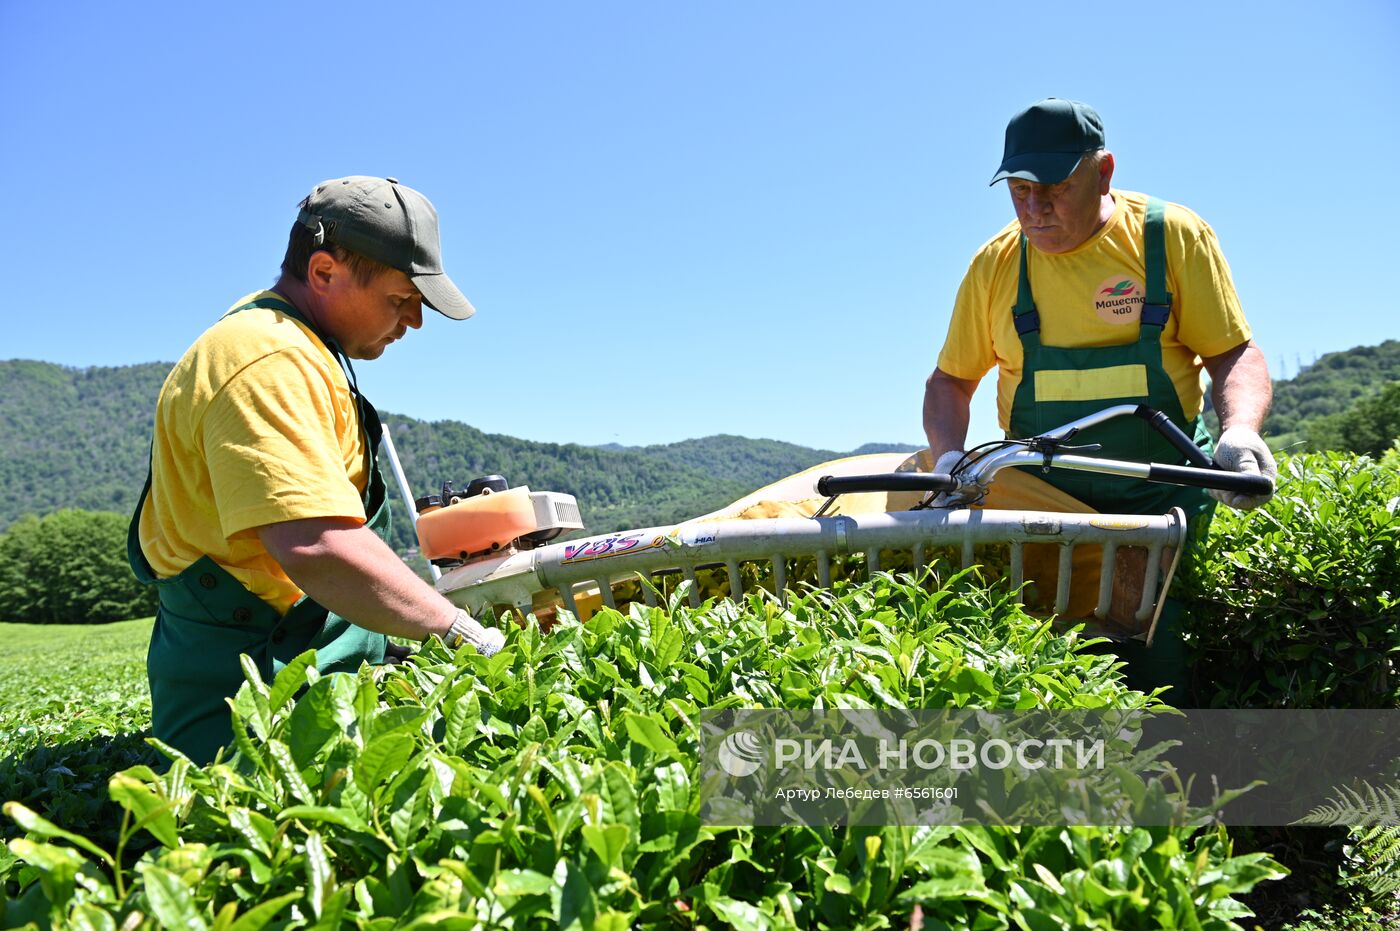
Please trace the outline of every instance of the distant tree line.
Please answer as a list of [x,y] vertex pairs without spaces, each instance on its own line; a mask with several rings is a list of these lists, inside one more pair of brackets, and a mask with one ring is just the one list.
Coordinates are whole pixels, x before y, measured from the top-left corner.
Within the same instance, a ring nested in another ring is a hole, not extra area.
[[[1322,450],[1331,449],[1374,453],[1374,442],[1366,437],[1370,428],[1360,425],[1363,420],[1377,426],[1372,407],[1361,407],[1380,395],[1391,382],[1400,381],[1400,340],[1388,340],[1378,345],[1357,347],[1343,352],[1328,353],[1287,381],[1275,382],[1272,409],[1264,424],[1264,433],[1277,448]],[[1348,416],[1352,421],[1343,423]]]
[[1305,434],[1308,447],[1314,450],[1347,450],[1379,458],[1400,439],[1400,381],[1394,381],[1381,388],[1379,392],[1362,398],[1345,411],[1317,418],[1305,424]]
[[41,518],[30,515],[13,524],[0,537],[0,621],[39,623],[100,623],[153,615],[156,607],[156,592],[140,584],[131,573],[126,557],[127,517],[121,514],[64,509]]

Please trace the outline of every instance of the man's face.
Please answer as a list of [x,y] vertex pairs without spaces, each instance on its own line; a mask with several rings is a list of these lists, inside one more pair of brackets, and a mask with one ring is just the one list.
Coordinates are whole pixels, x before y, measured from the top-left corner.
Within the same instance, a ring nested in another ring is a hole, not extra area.
[[1053,254],[1067,252],[1086,242],[1111,215],[1111,204],[1105,204],[1104,197],[1109,191],[1113,167],[1112,156],[1105,153],[1097,169],[1093,157],[1085,156],[1068,178],[1057,184],[1045,184],[1014,178],[1008,180],[1008,187],[1021,229],[1030,244],[1040,251]]
[[371,360],[380,357],[389,344],[402,337],[409,328],[416,329],[422,326],[422,296],[405,273],[392,269],[381,272],[365,284],[360,284],[346,266],[337,262],[340,266],[327,295],[331,335],[339,342],[346,355],[353,359]]

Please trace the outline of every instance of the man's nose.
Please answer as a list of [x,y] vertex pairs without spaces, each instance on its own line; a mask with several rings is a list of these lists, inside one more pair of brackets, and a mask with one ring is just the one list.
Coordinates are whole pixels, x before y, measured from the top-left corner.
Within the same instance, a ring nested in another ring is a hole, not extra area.
[[1027,205],[1029,212],[1037,214],[1048,212],[1051,206],[1051,200],[1047,197],[1043,193],[1032,188],[1027,197]]
[[417,329],[421,328],[423,320],[423,305],[421,300],[413,302],[412,309],[405,320],[406,325],[413,329]]

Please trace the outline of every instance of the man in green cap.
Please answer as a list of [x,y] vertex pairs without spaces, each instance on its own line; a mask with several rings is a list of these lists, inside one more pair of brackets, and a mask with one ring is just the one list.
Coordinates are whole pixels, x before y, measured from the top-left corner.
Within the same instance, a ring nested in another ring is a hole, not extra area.
[[467,319],[475,310],[442,270],[436,210],[423,195],[391,178],[355,176],[324,182],[301,202],[276,285],[242,298],[195,342],[168,376],[158,400],[149,479],[132,519],[127,552],[137,578],[157,586],[160,603],[148,655],[154,735],[200,763],[233,741],[227,702],[244,680],[239,655],[248,655],[266,680],[306,649],[316,649],[319,672],[352,671],[395,655],[387,636],[422,640],[437,634],[452,645],[468,642],[487,655],[499,650],[504,638],[499,630],[483,628],[414,574],[384,542],[389,513],[376,455],[382,428],[375,408],[359,393],[350,360],[372,360],[421,322],[424,304],[453,319]]
[[[1263,354],[1252,338],[1214,231],[1188,208],[1112,187],[1115,163],[1099,115],[1085,103],[1049,97],[1016,114],[1007,126],[1003,160],[991,183],[1006,180],[1016,218],[976,253],[958,292],[948,334],[926,388],[922,417],[936,471],[947,472],[962,457],[968,428],[970,400],[982,377],[995,366],[998,372],[998,411],[1001,428],[1011,437],[1032,436],[1113,404],[1144,404],[1163,412],[1209,453],[1213,444],[1202,420],[1201,369],[1209,373],[1222,431],[1213,459],[1226,469],[1275,476],[1275,462],[1258,432],[1271,401],[1271,383]],[[1058,497],[1102,512],[1158,514],[1180,505],[1201,530],[1218,500],[1238,509],[1258,507],[1268,498],[1182,488],[1053,469],[1043,476]],[[1104,457],[1176,464],[1183,457],[1135,418],[1108,423],[1075,436],[1076,444],[1102,443]],[[1164,614],[1156,639],[1167,644],[1157,654],[1173,651],[1172,619]]]

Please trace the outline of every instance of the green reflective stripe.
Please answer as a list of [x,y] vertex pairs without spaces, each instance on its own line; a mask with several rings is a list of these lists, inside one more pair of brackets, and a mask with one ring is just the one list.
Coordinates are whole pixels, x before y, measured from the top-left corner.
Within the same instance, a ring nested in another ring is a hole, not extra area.
[[1169,306],[1172,302],[1172,294],[1168,291],[1166,282],[1167,268],[1165,233],[1165,203],[1158,198],[1150,197],[1147,204],[1144,222],[1144,248],[1146,289],[1145,304]]

